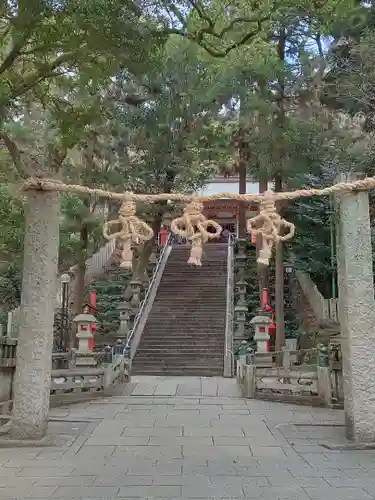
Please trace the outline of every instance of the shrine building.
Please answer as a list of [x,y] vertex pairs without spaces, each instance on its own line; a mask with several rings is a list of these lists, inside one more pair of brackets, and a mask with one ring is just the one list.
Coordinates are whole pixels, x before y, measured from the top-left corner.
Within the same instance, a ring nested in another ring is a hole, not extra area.
[[[204,215],[209,219],[214,220],[218,223],[225,229],[238,236],[238,204],[235,200],[227,199],[219,199],[214,201],[204,202]],[[232,194],[239,194],[239,176],[234,176],[230,177],[218,176],[213,178],[204,186],[195,193],[204,196],[208,196],[218,194],[224,192]],[[259,183],[248,179],[246,185],[246,194],[258,194],[259,190]],[[247,219],[255,216],[258,212],[258,203],[249,202],[247,207],[246,216]],[[273,188],[270,184],[269,189],[272,190]]]

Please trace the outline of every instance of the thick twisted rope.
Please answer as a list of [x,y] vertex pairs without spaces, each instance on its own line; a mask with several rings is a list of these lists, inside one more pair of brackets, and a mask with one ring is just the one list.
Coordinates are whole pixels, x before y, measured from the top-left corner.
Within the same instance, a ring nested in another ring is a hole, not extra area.
[[[116,238],[123,246],[121,266],[126,267],[131,267],[132,245],[138,245],[153,237],[152,229],[135,215],[136,211],[135,202],[153,203],[159,201],[183,201],[188,203],[184,211],[184,215],[172,221],[171,228],[174,233],[190,240],[192,245],[191,254],[188,262],[200,266],[201,261],[203,245],[209,239],[218,237],[222,228],[214,221],[208,221],[202,213],[204,201],[213,201],[221,199],[227,199],[249,201],[260,203],[260,211],[259,215],[248,221],[248,229],[254,233],[262,234],[262,247],[259,254],[258,263],[268,265],[272,250],[274,245],[293,237],[295,229],[294,225],[281,218],[277,213],[275,206],[275,202],[305,197],[322,196],[375,188],[375,177],[369,177],[364,179],[348,182],[343,182],[321,189],[306,189],[289,192],[268,192],[264,194],[241,194],[223,193],[207,196],[187,195],[180,193],[138,194],[128,192],[120,193],[77,185],[68,185],[53,179],[44,179],[30,178],[23,183],[20,189],[24,192],[29,190],[54,191],[65,193],[72,192],[85,195],[92,195],[112,200],[123,200],[118,219],[106,223],[103,230],[104,236],[108,239]],[[110,234],[110,228],[116,224],[120,226],[120,231]],[[210,233],[206,230],[209,225],[215,228],[215,233]],[[283,229],[287,231],[285,235]]]
[[[204,207],[202,202],[198,200],[190,202],[185,208],[183,216],[175,219],[171,223],[171,231],[175,234],[185,238],[191,242],[191,251],[188,263],[198,266],[202,265],[203,244],[206,243],[210,239],[218,238],[221,234],[222,228],[219,224],[212,220],[207,220],[205,216],[201,213]],[[215,232],[211,233],[207,230],[209,226],[214,228]]]
[[[207,196],[187,195],[180,193],[138,194],[129,192],[121,193],[113,192],[95,188],[90,188],[79,185],[69,185],[53,179],[45,179],[29,178],[20,187],[21,191],[35,190],[48,191],[55,191],[64,193],[71,192],[86,195],[90,195],[113,200],[129,200],[141,202],[151,203],[159,201],[183,201],[187,202],[198,200],[202,202],[209,201],[213,201],[224,198],[236,200],[259,202],[263,200],[264,196],[260,194],[244,194],[222,193]],[[321,189],[306,189],[289,192],[282,192],[272,193],[272,197],[275,202],[285,200],[291,200],[303,197],[324,196],[352,191],[375,189],[375,177],[367,177],[367,178],[350,182],[343,182]]]
[[[264,197],[260,204],[260,213],[255,217],[247,221],[247,230],[256,236],[261,233],[262,237],[262,246],[259,251],[259,255],[257,261],[259,264],[268,266],[271,257],[273,246],[280,242],[286,241],[290,239],[294,236],[295,230],[294,224],[288,222],[280,216],[277,212],[274,200],[271,192],[268,191],[264,193]],[[286,230],[285,234],[281,234],[283,229]]]
[[[132,259],[133,255],[132,246],[141,244],[153,237],[153,230],[143,221],[136,216],[136,206],[134,201],[130,200],[126,200],[122,204],[119,210],[119,215],[118,219],[107,222],[103,228],[103,235],[108,240],[116,239],[116,242],[120,243],[122,246],[121,260],[120,267],[132,269]],[[119,227],[119,231],[112,233],[110,231],[113,226]]]

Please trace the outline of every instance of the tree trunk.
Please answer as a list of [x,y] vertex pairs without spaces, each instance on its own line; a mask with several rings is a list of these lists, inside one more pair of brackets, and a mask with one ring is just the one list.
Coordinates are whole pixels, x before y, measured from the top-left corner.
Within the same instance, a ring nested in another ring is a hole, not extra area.
[[[238,236],[241,238],[246,238],[246,233],[247,229],[246,228],[247,224],[246,217],[246,209],[247,203],[244,201],[239,201],[239,229]],[[239,194],[246,194],[246,167],[246,163],[240,151],[239,174]]]
[[[80,243],[81,247],[77,266],[74,295],[73,312],[74,316],[79,314],[82,312],[85,296],[86,259],[87,259],[89,243],[89,234],[87,225],[83,221],[80,231]],[[71,329],[69,347],[72,348],[76,347],[76,340],[77,326],[74,322]],[[84,202],[87,211],[90,211],[90,199],[85,197]]]
[[[281,350],[285,343],[284,299],[284,260],[283,243],[277,243],[275,250],[275,304],[276,326],[276,350]],[[284,101],[285,97],[285,82],[282,76],[279,80],[279,93],[277,97],[277,104],[279,109],[277,121],[280,133],[280,137],[277,146],[279,153],[280,163],[283,168],[286,157],[286,150],[284,141],[285,113]],[[286,41],[286,31],[284,27],[281,27],[277,48],[279,59],[281,64],[285,63]],[[275,184],[275,191],[280,193],[283,189],[282,180],[282,174],[280,170],[274,174]],[[282,204],[278,202],[277,207],[281,215]]]
[[[154,240],[157,236],[161,228],[162,216],[158,214],[154,219],[151,225],[154,232],[154,237],[146,242],[141,251],[138,259],[133,259],[133,267],[132,280],[136,281],[141,280],[145,271],[151,255],[154,244]],[[131,299],[132,295],[132,291],[130,285],[128,285],[124,293],[124,298],[127,302]]]
[[[268,270],[267,266],[258,266],[258,277],[259,289],[260,305],[262,308],[266,305],[263,303],[263,290],[268,290]],[[268,188],[268,182],[267,178],[261,178],[259,182],[259,193],[264,193]],[[262,246],[262,236],[258,235],[256,244],[257,246],[257,259],[260,250]]]
[[83,224],[80,231],[80,240],[81,248],[77,271],[76,277],[75,290],[75,296],[73,310],[74,314],[76,315],[81,313],[84,302],[85,294],[85,284],[86,264],[86,260],[88,253],[89,237],[87,225]]
[[[281,350],[285,343],[285,333],[284,310],[284,258],[283,243],[281,242],[276,245],[275,252],[275,305],[276,327],[276,351]],[[280,172],[275,175],[275,191],[278,192],[282,191],[282,177]]]
[[11,436],[15,439],[40,439],[46,434],[49,408],[52,361],[53,327],[54,312],[56,305],[58,252],[59,244],[60,202],[58,193],[53,192],[31,191],[28,195],[28,203],[26,211],[26,230],[24,248],[24,260],[22,278],[22,287],[19,337],[17,351],[17,362],[14,386],[14,402],[12,420]]

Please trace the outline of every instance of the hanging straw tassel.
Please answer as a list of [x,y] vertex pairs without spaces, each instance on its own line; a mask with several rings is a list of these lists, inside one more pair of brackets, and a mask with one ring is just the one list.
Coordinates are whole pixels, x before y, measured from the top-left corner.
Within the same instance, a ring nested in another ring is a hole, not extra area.
[[[132,269],[133,245],[139,245],[150,239],[154,236],[153,230],[143,221],[136,216],[136,205],[134,201],[130,199],[124,201],[120,207],[118,219],[106,223],[103,228],[103,235],[108,240],[116,239],[122,246],[121,260],[120,267],[126,268],[130,270]],[[111,226],[119,226],[120,230],[114,233],[110,233]]]
[[[280,242],[286,241],[292,238],[295,233],[295,225],[280,217],[277,211],[274,200],[274,196],[272,192],[268,191],[264,193],[264,199],[260,203],[260,213],[255,217],[247,221],[247,230],[253,234],[256,238],[257,234],[262,234],[262,247],[259,251],[257,262],[262,265],[268,266],[272,253],[273,246]],[[283,235],[279,234],[284,227],[288,232]]]
[[[187,205],[182,216],[173,220],[171,224],[171,229],[173,233],[186,239],[191,242],[191,251],[188,263],[197,266],[201,266],[202,264],[203,244],[207,242],[210,239],[218,238],[221,234],[222,228],[219,224],[211,220],[207,220],[205,216],[202,213],[203,207],[203,203],[197,200],[194,200]],[[210,226],[215,229],[215,233],[211,233],[206,230]]]

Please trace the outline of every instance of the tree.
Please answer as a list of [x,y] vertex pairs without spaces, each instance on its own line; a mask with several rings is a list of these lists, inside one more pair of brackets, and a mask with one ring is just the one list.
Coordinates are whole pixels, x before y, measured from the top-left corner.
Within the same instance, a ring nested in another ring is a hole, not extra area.
[[[326,62],[321,39],[332,25],[332,13],[335,20],[342,19],[352,11],[355,2],[348,2],[342,11],[338,12],[339,2],[315,5],[290,2],[276,9],[268,23],[263,26],[263,39],[268,40],[268,45],[263,45],[262,60],[253,55],[247,60],[248,64],[236,65],[235,52],[228,58],[227,65],[232,67],[232,77],[237,85],[230,99],[238,99],[238,129],[235,133],[236,145],[239,151],[241,172],[244,180],[246,169],[256,175],[264,183],[268,180],[274,180],[276,190],[280,191],[298,174],[305,173],[305,179],[312,174],[318,175],[320,166],[317,161],[323,159],[326,165],[338,160],[338,152],[345,142],[328,109],[319,103],[319,91],[322,86]],[[277,244],[276,259],[276,296],[278,347],[282,346],[284,341],[283,298],[284,278],[282,246]],[[311,50],[311,43],[315,44],[316,50]],[[352,141],[348,141],[347,148],[352,146]]]
[[[64,3],[34,0],[3,4],[1,28],[4,42],[2,46],[2,62],[0,68],[0,108],[2,119],[1,136],[12,157],[13,162],[21,176],[57,177],[69,150],[84,140],[87,126],[93,122],[101,102],[101,89],[118,68],[126,66],[131,71],[140,71],[161,35],[152,24],[141,22],[142,10],[130,1],[113,0],[109,2],[97,0],[88,4],[72,0]],[[53,310],[55,303],[60,200],[57,192],[44,193],[32,189],[27,198],[25,252],[21,304],[21,322],[19,333],[18,357],[28,361],[17,365],[12,426],[12,437],[35,439],[44,435],[47,421],[51,364]],[[28,403],[32,398],[37,413],[33,414]],[[18,121],[4,126],[14,116],[18,116]],[[40,372],[43,368],[43,377],[33,375]],[[34,293],[37,285],[39,294]]]
[[[119,73],[111,93],[113,97],[109,118],[108,135],[101,138],[101,143],[110,143],[116,156],[112,163],[111,176],[119,179],[117,186],[125,186],[127,190],[144,193],[173,192],[193,192],[203,184],[216,168],[214,163],[220,155],[211,143],[214,136],[213,119],[218,122],[217,115],[220,105],[205,96],[209,76],[197,53],[197,47],[173,37],[160,54],[159,61],[140,79],[131,79],[127,72]],[[139,207],[141,213],[152,226],[156,237],[163,220],[163,214],[177,209],[165,203],[156,203]],[[138,260],[134,261],[133,279],[142,279],[154,242],[150,240],[143,248]],[[136,106],[129,106],[126,97],[130,95],[136,95],[140,104]]]
[[17,2],[4,2],[1,11],[1,36],[2,40],[0,74],[0,108],[4,118],[17,99],[32,90],[37,92],[62,76],[78,72],[87,81],[112,72],[118,67],[124,65],[130,70],[138,71],[142,69],[147,61],[155,40],[163,37],[157,26],[137,3],[130,0],[94,0],[88,4],[84,4],[78,0],[69,0],[63,3],[40,0],[21,0]]

